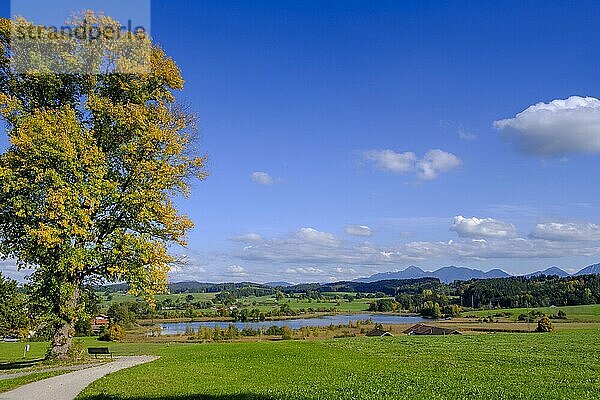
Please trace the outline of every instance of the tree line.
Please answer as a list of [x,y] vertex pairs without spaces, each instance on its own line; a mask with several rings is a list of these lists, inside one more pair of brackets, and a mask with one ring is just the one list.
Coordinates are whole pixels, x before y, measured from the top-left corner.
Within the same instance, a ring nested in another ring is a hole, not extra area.
[[[294,298],[309,301],[327,299],[339,301],[352,301],[359,298],[373,298],[369,305],[369,312],[391,312],[406,311],[433,318],[456,317],[465,309],[565,306],[596,304],[600,303],[600,275],[586,275],[573,277],[543,276],[533,277],[514,277],[457,281],[451,284],[443,284],[436,278],[384,281],[367,284],[368,290],[381,289],[377,292],[335,294],[334,288],[348,290],[347,283],[343,282],[337,285],[305,285],[303,293],[294,293],[285,288],[272,289],[272,297],[281,300]],[[263,293],[260,288],[249,286],[222,292],[212,300],[196,300],[192,294],[173,300],[168,298],[153,304],[141,300],[110,304],[106,312],[114,323],[126,327],[134,325],[136,320],[152,318],[203,317],[207,316],[228,318],[233,321],[264,321],[276,317],[300,315],[309,312],[329,312],[338,310],[335,306],[328,308],[307,308],[291,309],[289,304],[284,301],[280,302],[271,310],[262,310],[254,306],[244,306],[243,295],[255,296]],[[38,338],[49,338],[53,333],[52,319],[32,284],[22,286],[0,274],[0,337],[10,335],[25,337],[33,330]],[[90,334],[89,318],[100,311],[100,301],[92,287],[81,292],[81,301],[74,329],[78,334]],[[524,320],[532,318],[525,314]],[[558,314],[555,318],[565,318]]]

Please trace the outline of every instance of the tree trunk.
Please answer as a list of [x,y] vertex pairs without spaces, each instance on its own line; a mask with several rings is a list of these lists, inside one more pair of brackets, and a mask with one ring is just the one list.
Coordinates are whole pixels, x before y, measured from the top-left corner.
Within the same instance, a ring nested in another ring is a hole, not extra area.
[[76,283],[71,294],[71,297],[65,305],[63,305],[64,311],[61,316],[61,323],[54,333],[52,340],[52,345],[49,356],[54,359],[65,360],[70,357],[70,351],[73,340],[74,332],[73,325],[75,312],[78,303],[80,291],[79,287]]
[[56,359],[65,360],[69,358],[69,351],[71,347],[72,343],[73,333],[73,329],[70,323],[64,323],[58,328],[53,336],[52,341],[52,346],[50,354],[50,358]]

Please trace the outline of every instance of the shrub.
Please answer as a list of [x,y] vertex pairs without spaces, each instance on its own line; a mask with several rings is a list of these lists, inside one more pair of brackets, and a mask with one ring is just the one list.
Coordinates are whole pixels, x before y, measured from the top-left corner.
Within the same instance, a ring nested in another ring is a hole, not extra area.
[[116,341],[124,339],[125,335],[125,331],[123,327],[115,323],[116,324],[111,324],[108,328],[103,331],[98,340],[107,341]]
[[243,336],[256,336],[260,333],[258,331],[248,326],[245,326],[241,332],[242,337]]
[[438,319],[442,317],[442,315],[440,307],[438,303],[436,302],[428,301],[424,303],[424,304],[421,311],[421,315],[425,317],[429,317],[434,319]]
[[240,336],[240,332],[238,328],[232,323],[233,324],[230,324],[226,332],[226,335],[228,339],[232,339],[237,337]]
[[86,347],[84,341],[78,339],[73,341],[72,346],[69,348],[68,353],[68,359],[74,361],[80,360],[84,358],[86,354]]
[[291,328],[287,326],[284,326],[282,329],[282,336],[283,340],[291,340],[293,337],[293,332]]
[[443,309],[443,313],[445,316],[452,317],[460,317],[461,311],[461,309],[459,305],[453,304],[454,305],[449,305],[444,307]]
[[550,319],[546,316],[543,316],[539,321],[536,330],[538,332],[553,332],[555,329],[553,324]]
[[272,326],[271,324],[265,333],[268,335],[276,336],[277,335],[283,335],[283,328],[273,325]]

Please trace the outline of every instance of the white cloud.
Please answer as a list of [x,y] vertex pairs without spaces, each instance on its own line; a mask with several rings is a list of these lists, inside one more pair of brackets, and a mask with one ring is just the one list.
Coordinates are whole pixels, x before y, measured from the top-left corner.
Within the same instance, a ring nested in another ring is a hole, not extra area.
[[250,176],[251,180],[256,183],[262,185],[272,185],[276,182],[275,181],[268,173],[260,171],[255,171],[257,172],[253,172]]
[[373,233],[371,228],[367,226],[361,225],[357,225],[349,224],[351,225],[346,225],[345,229],[345,233],[349,235],[358,236],[372,236]]
[[503,136],[514,145],[517,150],[530,155],[547,156],[562,156],[581,153],[585,154],[600,153],[600,100],[592,97],[585,97],[573,96],[566,99],[559,99],[546,103],[540,102],[519,113],[513,118],[499,120],[494,122],[494,127],[502,132]]
[[532,233],[530,237],[555,241],[600,241],[600,225],[589,223],[571,223],[549,222],[545,223],[537,224]]
[[254,233],[247,233],[242,235],[230,237],[229,239],[230,241],[248,243],[257,243],[262,241],[263,239],[260,234]]
[[490,218],[482,218],[472,217],[468,218],[461,216],[455,216],[451,230],[457,232],[458,235],[462,237],[475,238],[512,238],[517,236],[517,230],[513,224]]
[[309,275],[321,275],[325,274],[325,271],[319,268],[313,267],[296,267],[294,268],[290,268],[286,269],[286,273],[292,274]]
[[371,150],[363,152],[364,159],[373,162],[376,167],[384,171],[391,171],[397,173],[406,173],[414,170],[414,166],[417,159],[416,154],[412,152],[397,153],[392,150]]
[[455,155],[438,149],[431,150],[426,153],[423,159],[416,162],[417,176],[423,179],[428,180],[435,179],[439,173],[447,172],[459,167],[462,165],[462,161]]
[[295,237],[301,241],[318,245],[325,246],[330,246],[334,247],[340,244],[340,240],[336,236],[330,233],[326,232],[319,231],[313,228],[302,228],[295,233]]
[[460,139],[468,141],[472,141],[477,139],[477,136],[474,134],[465,130],[464,129],[463,127],[459,127],[458,131],[458,135]]
[[227,271],[232,274],[234,275],[241,276],[247,275],[246,273],[246,269],[243,267],[239,265],[232,265],[228,267],[227,266]]
[[455,155],[439,149],[434,149],[428,151],[422,159],[418,159],[415,153],[411,152],[397,153],[392,150],[371,150],[363,152],[363,158],[368,161],[372,162],[376,168],[385,171],[389,171],[400,174],[405,173],[415,173],[419,179],[430,180],[436,178],[440,173],[447,172],[457,168],[462,165],[462,161]]

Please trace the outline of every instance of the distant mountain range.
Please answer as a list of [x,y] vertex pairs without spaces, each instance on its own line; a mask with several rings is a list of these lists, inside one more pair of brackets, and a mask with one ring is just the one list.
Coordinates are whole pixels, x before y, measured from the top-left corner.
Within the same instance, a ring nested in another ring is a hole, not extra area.
[[[501,278],[513,276],[500,269],[493,269],[486,272],[476,269],[465,267],[450,266],[441,268],[434,271],[426,271],[416,266],[410,266],[401,271],[384,272],[375,274],[368,277],[359,278],[354,281],[358,282],[369,283],[383,280],[400,279],[411,279],[427,277],[439,278],[442,282],[449,283],[458,280]],[[566,277],[571,275],[558,267],[550,267],[542,271],[537,271],[524,276],[530,277],[542,275],[556,275],[560,277]],[[574,274],[576,276],[590,274],[600,274],[600,264],[595,264],[587,267]]]
[[399,271],[379,273],[365,278],[359,278],[355,280],[359,282],[369,283],[383,280],[402,279],[411,279],[427,277],[437,278],[441,281],[447,283],[457,280],[484,279],[491,278],[498,278],[509,277],[509,274],[499,269],[493,269],[487,272],[475,269],[464,267],[450,266],[441,268],[434,271],[427,271],[415,266],[410,266],[404,270]]
[[[320,283],[291,284],[284,281],[275,281],[262,284],[249,282],[211,283],[191,281],[175,282],[169,284],[170,293],[178,293],[219,292],[225,290],[231,290],[250,287],[267,289],[278,288],[286,292],[296,290],[303,291],[308,290],[353,291],[360,290],[367,291],[374,288],[373,283],[384,281],[374,289],[382,290],[387,288],[385,280],[391,285],[398,285],[400,281],[408,285],[416,282],[409,282],[405,280],[417,279],[425,281],[429,278],[436,278],[445,283],[450,283],[457,280],[467,281],[473,279],[505,278],[513,276],[497,268],[486,272],[481,270],[467,267],[451,266],[440,268],[434,271],[426,271],[416,266],[410,266],[403,270],[379,273],[368,277],[360,278],[350,282],[346,281],[318,284]],[[523,276],[530,277],[542,275],[555,275],[562,277],[572,276],[558,267],[553,266],[541,271],[537,271]],[[99,286],[95,289],[110,292],[125,292],[129,289],[125,283]],[[600,263],[584,267],[583,269],[571,275],[576,276],[594,274],[600,274]]]

